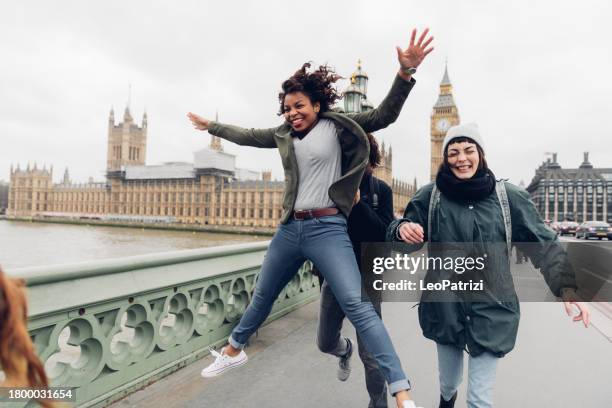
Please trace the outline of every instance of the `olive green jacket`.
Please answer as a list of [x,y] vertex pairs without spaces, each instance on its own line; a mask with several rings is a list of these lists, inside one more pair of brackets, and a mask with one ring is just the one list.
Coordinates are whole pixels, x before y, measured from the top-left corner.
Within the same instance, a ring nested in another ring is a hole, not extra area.
[[[432,215],[432,231],[428,231],[428,209],[434,183],[429,183],[417,191],[405,210],[404,217],[391,223],[387,231],[387,241],[397,241],[397,229],[401,223],[406,221],[420,224],[424,230],[426,241],[436,243],[477,243],[489,256],[489,266],[482,277],[490,283],[485,287],[498,286],[506,298],[500,299],[491,294],[490,301],[466,302],[427,302],[428,293],[424,293],[419,306],[419,320],[424,336],[441,344],[453,345],[461,349],[466,348],[473,355],[479,355],[485,350],[501,358],[513,349],[517,335],[520,313],[520,307],[512,279],[505,238],[505,232],[502,209],[495,193],[480,201],[469,203],[457,203],[441,194],[440,201]],[[567,270],[566,255],[563,249],[558,243],[557,235],[545,225],[526,191],[506,181],[505,186],[510,207],[513,243],[530,243],[522,248],[535,267],[539,268],[552,292],[559,297],[562,288],[576,288],[573,272]]]
[[[397,75],[389,92],[378,108],[366,112],[346,114],[332,111],[322,112],[318,117],[329,119],[335,123],[342,153],[341,162],[341,177],[329,187],[329,196],[343,214],[348,217],[351,210],[354,197],[358,189],[369,158],[369,145],[366,134],[385,128],[396,120],[408,95],[415,83],[414,78],[407,82]],[[283,213],[280,223],[286,223],[289,219],[293,210],[298,190],[298,167],[293,144],[292,128],[287,121],[275,128],[263,129],[248,129],[210,121],[209,133],[240,145],[268,148],[278,148],[284,169],[285,175],[285,188],[283,200]]]

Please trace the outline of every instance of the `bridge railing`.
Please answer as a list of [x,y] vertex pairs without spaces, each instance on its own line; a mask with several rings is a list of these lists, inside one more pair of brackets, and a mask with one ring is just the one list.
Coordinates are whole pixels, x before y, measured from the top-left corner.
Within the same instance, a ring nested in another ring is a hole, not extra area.
[[[53,386],[74,387],[77,407],[102,407],[208,354],[208,347],[224,343],[251,299],[257,278],[269,241],[201,249],[178,251],[67,265],[31,268],[9,271],[11,275],[25,278],[28,286],[29,312],[29,330]],[[307,262],[283,291],[275,303],[269,320],[277,318],[318,297],[318,283],[311,273],[311,265]]]

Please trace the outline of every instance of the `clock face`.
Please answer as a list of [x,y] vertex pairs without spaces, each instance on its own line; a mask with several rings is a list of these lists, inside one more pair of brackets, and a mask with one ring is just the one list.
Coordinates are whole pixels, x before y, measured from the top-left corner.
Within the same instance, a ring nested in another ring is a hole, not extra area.
[[450,126],[450,122],[446,119],[441,119],[436,122],[436,127],[438,131],[445,132]]

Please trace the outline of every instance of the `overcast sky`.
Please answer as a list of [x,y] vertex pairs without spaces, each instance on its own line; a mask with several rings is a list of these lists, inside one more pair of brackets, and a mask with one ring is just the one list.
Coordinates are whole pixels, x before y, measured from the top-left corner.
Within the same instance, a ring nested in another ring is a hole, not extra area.
[[[528,183],[547,152],[558,152],[562,167],[578,167],[586,150],[595,167],[612,167],[612,101],[611,2],[605,0],[569,1],[305,1],[297,2],[275,1],[56,1],[5,2],[0,13],[0,179],[8,180],[11,163],[53,164],[57,182],[68,165],[73,180],[85,182],[89,176],[102,181],[106,164],[107,120],[111,105],[120,119],[128,98],[128,84],[132,84],[131,111],[139,122],[145,109],[149,118],[147,165],[170,161],[192,161],[192,152],[209,144],[209,134],[193,130],[185,116],[189,110],[212,118],[218,108],[220,121],[248,127],[267,127],[279,125],[277,95],[282,81],[308,60],[333,65],[339,73],[349,78],[359,58],[370,78],[368,98],[376,106],[384,97],[398,68],[395,45],[407,46],[411,28],[431,27],[435,48],[415,75],[417,82],[396,124],[376,134],[394,147],[394,176],[410,181],[416,176],[420,185],[429,180],[430,146],[430,115],[438,94],[446,58],[462,122],[478,122],[485,140],[488,163],[497,176]],[[256,170],[271,168],[276,179],[284,176],[277,151],[234,146],[224,141],[225,151],[237,154],[237,165]],[[345,81],[338,83],[341,91],[349,84]]]

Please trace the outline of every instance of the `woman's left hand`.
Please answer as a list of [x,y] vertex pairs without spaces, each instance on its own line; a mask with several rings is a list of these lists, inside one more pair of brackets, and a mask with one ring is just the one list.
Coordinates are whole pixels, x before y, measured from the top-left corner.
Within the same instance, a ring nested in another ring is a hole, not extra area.
[[427,48],[429,44],[433,41],[434,37],[430,37],[426,38],[429,31],[427,27],[419,38],[417,42],[415,42],[417,33],[417,29],[413,29],[412,32],[409,46],[406,50],[402,50],[400,47],[396,47],[398,55],[398,60],[402,69],[411,68],[417,68],[428,54],[435,48],[431,47]]
[[590,322],[590,310],[587,304],[583,302],[571,301],[565,301],[564,304],[566,312],[570,318],[574,313],[574,309],[572,305],[576,307],[580,312],[579,314],[573,317],[573,322],[582,321],[585,327],[588,327]]

